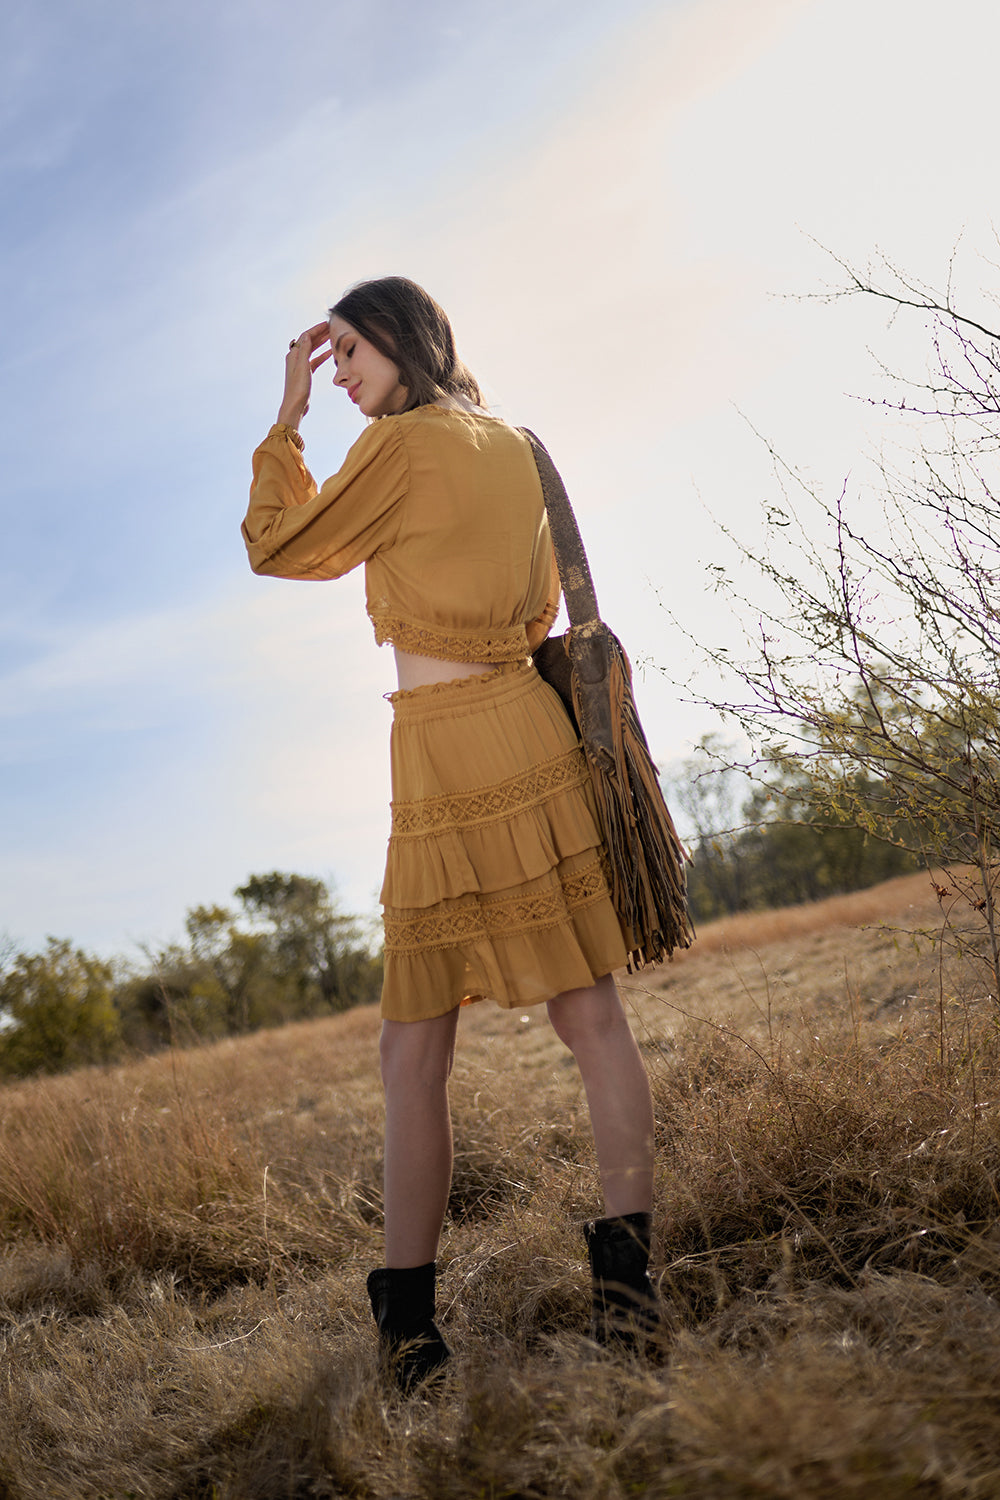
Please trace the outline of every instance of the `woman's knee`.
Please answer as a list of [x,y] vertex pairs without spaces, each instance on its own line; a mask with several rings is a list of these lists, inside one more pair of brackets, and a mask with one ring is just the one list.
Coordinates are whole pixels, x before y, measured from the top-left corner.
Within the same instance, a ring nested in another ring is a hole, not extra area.
[[548,1014],[556,1033],[566,1046],[575,1053],[583,1047],[603,1044],[623,1026],[627,1027],[627,1022],[613,977],[607,974],[590,987],[563,992],[548,1003]]
[[383,1086],[387,1091],[401,1084],[431,1087],[446,1085],[452,1069],[457,1025],[457,1011],[444,1016],[413,1022],[384,1021],[380,1039],[380,1063]]

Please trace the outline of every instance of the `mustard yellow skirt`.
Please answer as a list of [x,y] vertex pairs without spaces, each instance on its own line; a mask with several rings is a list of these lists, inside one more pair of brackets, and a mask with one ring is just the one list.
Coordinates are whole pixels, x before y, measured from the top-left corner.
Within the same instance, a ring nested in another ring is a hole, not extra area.
[[487,998],[508,1009],[544,1002],[564,990],[587,986],[626,963],[626,947],[609,893],[592,789],[582,749],[558,697],[528,662],[505,664],[493,672],[391,695],[394,712],[391,740],[392,822],[384,884],[385,970],[381,1010],[387,1020],[419,1020],[444,1014],[461,1004]]

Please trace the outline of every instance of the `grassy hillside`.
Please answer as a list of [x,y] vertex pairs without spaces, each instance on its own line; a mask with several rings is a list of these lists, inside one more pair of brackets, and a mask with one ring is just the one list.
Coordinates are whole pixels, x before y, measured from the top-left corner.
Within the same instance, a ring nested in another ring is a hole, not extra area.
[[363,1278],[380,1259],[380,1095],[376,1079],[377,1014],[372,1008],[117,1068],[10,1086],[0,1093],[0,1316],[4,1412],[0,1417],[0,1498],[70,1500],[93,1496],[265,1500],[281,1497],[500,1497],[996,1496],[1000,1494],[1000,1237],[996,1224],[1000,1134],[1000,1051],[994,1011],[980,998],[975,969],[914,934],[941,920],[927,877],[916,876],[810,908],[738,918],[705,930],[695,950],[656,975],[623,983],[656,1095],[659,1167],[655,1266],[671,1325],[658,1359],[644,1363],[598,1353],[586,1343],[587,1287],[580,1223],[600,1210],[586,1116],[575,1070],[538,1011],[510,1015],[479,1005],[463,1015],[454,1088],[457,1172],[442,1257],[442,1320],[458,1358],[440,1395],[404,1403],[378,1386]]

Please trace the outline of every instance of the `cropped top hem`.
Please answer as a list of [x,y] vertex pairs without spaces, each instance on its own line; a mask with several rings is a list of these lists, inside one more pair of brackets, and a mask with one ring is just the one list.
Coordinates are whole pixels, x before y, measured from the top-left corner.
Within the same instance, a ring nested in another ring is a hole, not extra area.
[[527,631],[524,625],[491,628],[487,634],[482,629],[468,630],[440,627],[392,613],[370,613],[377,645],[390,643],[411,654],[452,662],[498,664],[524,660],[529,654]]

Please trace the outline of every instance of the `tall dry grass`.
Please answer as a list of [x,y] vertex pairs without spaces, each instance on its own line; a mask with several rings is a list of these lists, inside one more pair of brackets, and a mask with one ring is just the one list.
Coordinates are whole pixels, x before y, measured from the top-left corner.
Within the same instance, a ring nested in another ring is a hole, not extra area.
[[714,936],[651,984],[627,983],[627,997],[654,1084],[659,1164],[655,1266],[670,1324],[657,1357],[645,1362],[598,1353],[585,1342],[587,1291],[580,1222],[600,1209],[586,1114],[576,1073],[538,1011],[523,1017],[476,1006],[463,1019],[454,1087],[456,1178],[442,1256],[442,1316],[457,1358],[440,1394],[404,1402],[378,1385],[364,1292],[365,1272],[380,1260],[380,1100],[375,1082],[376,1014],[370,1010],[138,1063],[11,1087],[0,1093],[0,1318],[4,1413],[0,1417],[0,1495],[21,1500],[140,1496],[168,1500],[275,1500],[279,1497],[499,1497],[996,1496],[1000,1491],[1000,1238],[997,1230],[1000,1064],[996,1023],[968,970],[942,967],[940,951],[901,938],[904,921],[927,926],[927,884],[894,882],[871,900],[885,928],[855,929],[823,907],[789,917],[777,940],[763,926]]

